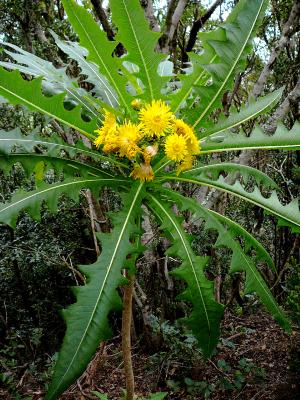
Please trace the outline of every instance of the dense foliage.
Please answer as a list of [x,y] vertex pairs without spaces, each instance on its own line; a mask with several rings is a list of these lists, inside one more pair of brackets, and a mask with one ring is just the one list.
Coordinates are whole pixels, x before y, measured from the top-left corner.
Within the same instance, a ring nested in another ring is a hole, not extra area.
[[[25,209],[33,218],[47,218],[48,211],[41,211],[45,202],[51,211],[57,211],[63,193],[77,201],[79,191],[89,189],[97,198],[100,189],[110,187],[120,195],[121,203],[110,216],[110,233],[95,234],[101,243],[101,254],[93,265],[79,267],[85,284],[72,289],[77,301],[64,311],[67,329],[47,398],[56,398],[82,373],[101,341],[106,340],[111,334],[108,317],[111,311],[121,309],[118,287],[127,283],[125,277],[134,275],[136,259],[144,250],[140,243],[142,210],[149,212],[169,240],[168,257],[181,260],[181,265],[172,270],[172,275],[185,282],[178,299],[187,301],[190,306],[186,308],[181,322],[193,332],[205,358],[211,355],[218,341],[223,309],[219,299],[215,299],[213,282],[205,275],[210,260],[204,252],[195,253],[197,245],[190,234],[185,232],[182,216],[189,216],[189,224],[201,226],[203,231],[213,232],[214,248],[227,250],[231,274],[245,273],[244,294],[256,293],[275,319],[288,331],[290,324],[268,288],[258,267],[262,262],[275,272],[273,260],[262,245],[240,225],[221,213],[211,210],[186,194],[192,185],[214,188],[249,202],[276,216],[280,224],[298,233],[300,228],[300,215],[297,199],[285,204],[277,193],[279,187],[270,177],[254,168],[232,162],[214,162],[209,154],[247,149],[272,149],[296,150],[300,147],[298,123],[288,129],[279,124],[274,135],[268,135],[257,125],[249,136],[246,129],[248,121],[265,113],[277,104],[282,94],[281,88],[255,101],[249,97],[247,104],[226,118],[211,118],[213,112],[220,106],[224,93],[232,87],[235,75],[244,69],[254,35],[262,20],[267,5],[266,1],[240,1],[223,26],[214,31],[201,35],[203,54],[190,53],[192,68],[184,74],[173,75],[172,63],[154,49],[160,35],[150,30],[138,1],[111,1],[112,20],[118,28],[117,40],[109,41],[88,12],[73,1],[65,0],[63,4],[72,25],[79,37],[80,43],[65,42],[52,33],[57,45],[70,57],[76,60],[87,82],[93,85],[91,91],[86,91],[63,68],[57,69],[50,63],[11,44],[5,43],[6,51],[17,63],[1,62],[0,94],[14,105],[23,104],[30,110],[40,112],[75,130],[95,143],[95,149],[86,141],[67,142],[56,136],[34,132],[26,136],[18,129],[1,132],[0,143],[3,170],[8,173],[13,165],[21,166],[31,178],[27,191],[19,190],[0,209],[1,221],[15,228],[19,213]],[[59,230],[59,246],[67,227],[74,231],[73,219],[68,223],[64,212],[63,229]],[[111,56],[119,40],[127,51],[123,57]],[[17,71],[10,72],[6,69],[13,69],[34,77],[28,81]],[[19,260],[12,261],[15,269],[20,270]],[[12,228],[5,228],[11,237],[14,242]],[[76,248],[76,240],[70,243],[71,250]],[[63,257],[69,253],[65,247]]]

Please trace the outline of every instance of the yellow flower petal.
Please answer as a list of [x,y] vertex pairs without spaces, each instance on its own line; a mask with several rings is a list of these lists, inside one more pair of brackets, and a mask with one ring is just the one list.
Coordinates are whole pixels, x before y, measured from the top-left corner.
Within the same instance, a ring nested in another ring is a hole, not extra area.
[[149,138],[163,136],[171,127],[171,122],[173,118],[173,115],[170,109],[170,107],[161,100],[152,100],[151,104],[147,104],[141,109],[139,113],[139,117],[141,122],[142,130],[144,131],[145,135],[151,137]]
[[177,119],[173,121],[173,126],[172,130],[179,135],[180,135],[184,136],[187,142],[187,148],[189,153],[193,155],[199,154],[200,152],[200,148],[199,141],[196,136],[192,127],[187,124],[182,120],[181,119]]
[[188,155],[187,142],[184,136],[175,133],[168,136],[167,137],[165,143],[165,152],[167,157],[171,160],[177,162],[184,160],[187,155]]

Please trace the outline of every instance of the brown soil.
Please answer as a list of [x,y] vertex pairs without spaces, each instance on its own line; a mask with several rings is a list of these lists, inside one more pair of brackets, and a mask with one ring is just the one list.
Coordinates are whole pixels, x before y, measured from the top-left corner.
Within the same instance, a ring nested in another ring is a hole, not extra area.
[[[291,335],[285,334],[269,315],[260,312],[255,315],[248,315],[240,316],[226,315],[222,329],[222,340],[218,346],[216,354],[206,363],[200,359],[196,362],[185,361],[185,366],[175,358],[169,359],[167,367],[163,362],[157,365],[149,364],[149,355],[143,353],[137,343],[133,350],[133,360],[136,383],[136,394],[142,397],[154,392],[164,391],[168,392],[167,400],[201,400],[206,398],[199,392],[188,393],[183,378],[189,378],[195,381],[205,381],[215,386],[209,399],[218,400],[300,400],[300,331],[294,326]],[[107,393],[109,400],[120,400],[122,391],[125,386],[119,338],[101,347],[97,355],[81,378],[59,400],[74,400],[97,399],[91,392],[95,390],[101,393]],[[24,396],[31,396],[32,400],[39,400],[43,399],[42,391],[29,374],[23,378],[19,388]],[[219,386],[222,379],[235,385],[237,372],[241,370],[244,380],[238,388],[225,389]],[[240,368],[239,361],[246,358],[247,365],[254,364],[248,372]],[[14,400],[5,390],[0,390],[0,398],[4,400]],[[232,369],[228,372],[220,367],[220,360],[224,360]],[[176,390],[165,382],[170,381],[177,382],[178,386]],[[182,375],[182,370],[189,371],[189,375]]]

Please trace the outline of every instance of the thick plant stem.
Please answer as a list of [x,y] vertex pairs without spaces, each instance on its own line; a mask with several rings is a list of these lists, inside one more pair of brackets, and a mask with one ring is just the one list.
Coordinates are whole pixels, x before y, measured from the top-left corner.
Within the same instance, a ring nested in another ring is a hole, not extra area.
[[126,400],[134,400],[134,377],[132,365],[131,348],[131,331],[132,309],[132,303],[134,284],[134,276],[128,277],[128,284],[124,288],[123,302],[122,327],[122,348],[124,364],[125,375],[126,385]]

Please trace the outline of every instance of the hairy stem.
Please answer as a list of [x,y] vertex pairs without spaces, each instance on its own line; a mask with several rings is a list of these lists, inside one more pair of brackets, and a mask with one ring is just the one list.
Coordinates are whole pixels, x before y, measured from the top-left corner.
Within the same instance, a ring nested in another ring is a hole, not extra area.
[[127,277],[128,279],[128,284],[124,286],[123,303],[122,326],[122,348],[124,364],[125,375],[126,385],[126,400],[134,400],[134,377],[132,365],[131,344],[131,331],[132,309],[132,302],[134,287],[134,276]]

